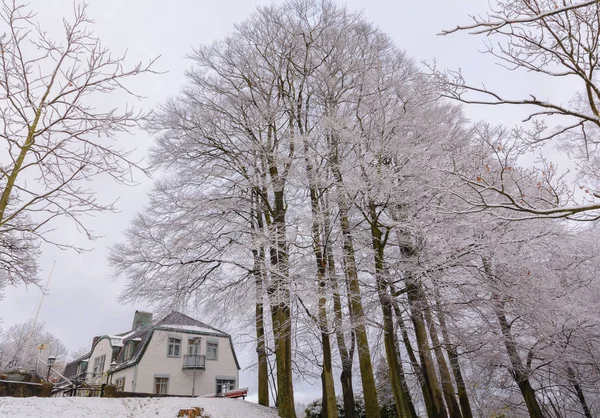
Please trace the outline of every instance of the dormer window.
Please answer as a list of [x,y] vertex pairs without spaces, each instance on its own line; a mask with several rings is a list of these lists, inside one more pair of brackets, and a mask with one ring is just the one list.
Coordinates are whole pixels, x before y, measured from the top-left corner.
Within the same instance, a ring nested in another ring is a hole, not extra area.
[[116,360],[121,349],[122,348],[118,346],[114,346],[112,349],[111,362]]
[[77,377],[84,377],[87,370],[88,361],[87,359],[85,360],[80,361],[77,367]]
[[131,359],[136,345],[134,341],[130,341],[126,343],[125,350],[124,354],[123,361],[127,361]]

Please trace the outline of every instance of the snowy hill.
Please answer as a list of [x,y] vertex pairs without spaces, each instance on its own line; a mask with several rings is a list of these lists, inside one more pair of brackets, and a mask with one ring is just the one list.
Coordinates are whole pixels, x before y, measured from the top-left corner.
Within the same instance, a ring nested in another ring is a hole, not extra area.
[[23,418],[131,418],[151,417],[162,418],[177,417],[179,410],[196,407],[203,407],[206,415],[212,418],[277,418],[276,410],[263,407],[246,401],[233,399],[185,398],[95,398],[72,397],[58,398],[18,398],[0,397],[0,417]]

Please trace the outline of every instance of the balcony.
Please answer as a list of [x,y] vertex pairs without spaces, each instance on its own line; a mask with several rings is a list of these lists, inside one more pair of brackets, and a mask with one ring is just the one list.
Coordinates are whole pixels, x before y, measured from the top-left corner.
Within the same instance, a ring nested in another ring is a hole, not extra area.
[[182,369],[190,369],[205,370],[205,355],[195,355],[183,355],[183,365]]

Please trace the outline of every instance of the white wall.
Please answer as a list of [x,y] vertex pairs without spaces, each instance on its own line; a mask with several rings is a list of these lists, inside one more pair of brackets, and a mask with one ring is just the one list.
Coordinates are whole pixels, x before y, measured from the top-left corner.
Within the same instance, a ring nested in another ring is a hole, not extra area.
[[[109,370],[111,361],[112,353],[112,346],[109,338],[101,338],[96,344],[91,354],[88,362],[87,371],[87,376],[89,380],[95,383],[106,383],[107,374]],[[96,378],[92,378],[92,374],[94,370],[95,359],[104,355],[106,355],[102,372],[101,376]]]
[[134,392],[136,391],[134,387],[135,366],[114,372],[111,380],[114,385],[117,379],[125,377],[125,382],[124,391],[129,392]]
[[[201,337],[201,354],[206,355],[206,345],[208,336],[171,331],[155,330],[143,356],[138,365],[137,378],[135,392],[154,393],[154,377],[169,377],[168,394],[191,395],[194,371],[190,369],[183,370],[183,357],[188,351],[188,338]],[[218,337],[209,337],[218,339],[218,360],[206,360],[206,370],[196,370],[196,376],[195,395],[215,394],[216,389],[216,377],[236,379],[236,387],[239,387],[239,379],[238,372],[228,338]],[[167,357],[169,335],[180,337],[182,341],[181,350],[179,357]],[[126,369],[128,376],[132,376],[133,367]],[[124,370],[122,374],[115,373],[113,381],[121,375],[126,375]],[[126,391],[129,386],[129,381],[134,377],[130,377],[126,382]]]

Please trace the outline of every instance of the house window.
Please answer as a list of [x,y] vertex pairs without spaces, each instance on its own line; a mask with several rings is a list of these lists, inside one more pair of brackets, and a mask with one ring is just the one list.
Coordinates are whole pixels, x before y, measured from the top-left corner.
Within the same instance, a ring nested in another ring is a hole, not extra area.
[[189,338],[188,341],[188,355],[199,355],[201,351],[200,350],[201,338],[199,337],[195,337],[193,338]]
[[218,341],[216,340],[209,340],[208,342],[207,340],[206,355],[206,359],[209,360],[218,360]]
[[94,358],[93,375],[94,377],[98,377],[101,376],[104,370],[105,361],[106,357],[106,353],[105,355]]
[[88,361],[86,360],[79,362],[77,369],[77,377],[84,377],[85,374],[87,370],[87,367]]
[[168,392],[168,386],[169,378],[163,377],[155,377],[154,382],[154,386],[155,390],[154,391],[155,394],[167,394]]
[[173,337],[169,337],[168,340],[168,356],[175,357],[180,357],[181,340],[182,339]]
[[121,349],[122,348],[118,346],[114,346],[112,350],[111,362],[114,361],[116,361],[119,353]]
[[235,379],[221,379],[217,378],[216,381],[216,392],[217,396],[219,395],[223,395],[231,390],[235,389]]
[[115,384],[117,392],[118,391],[124,391],[125,383],[125,377],[121,377],[121,378],[116,379]]
[[126,361],[130,360],[134,351],[135,343],[131,341],[127,343],[125,349],[124,356],[123,360]]

